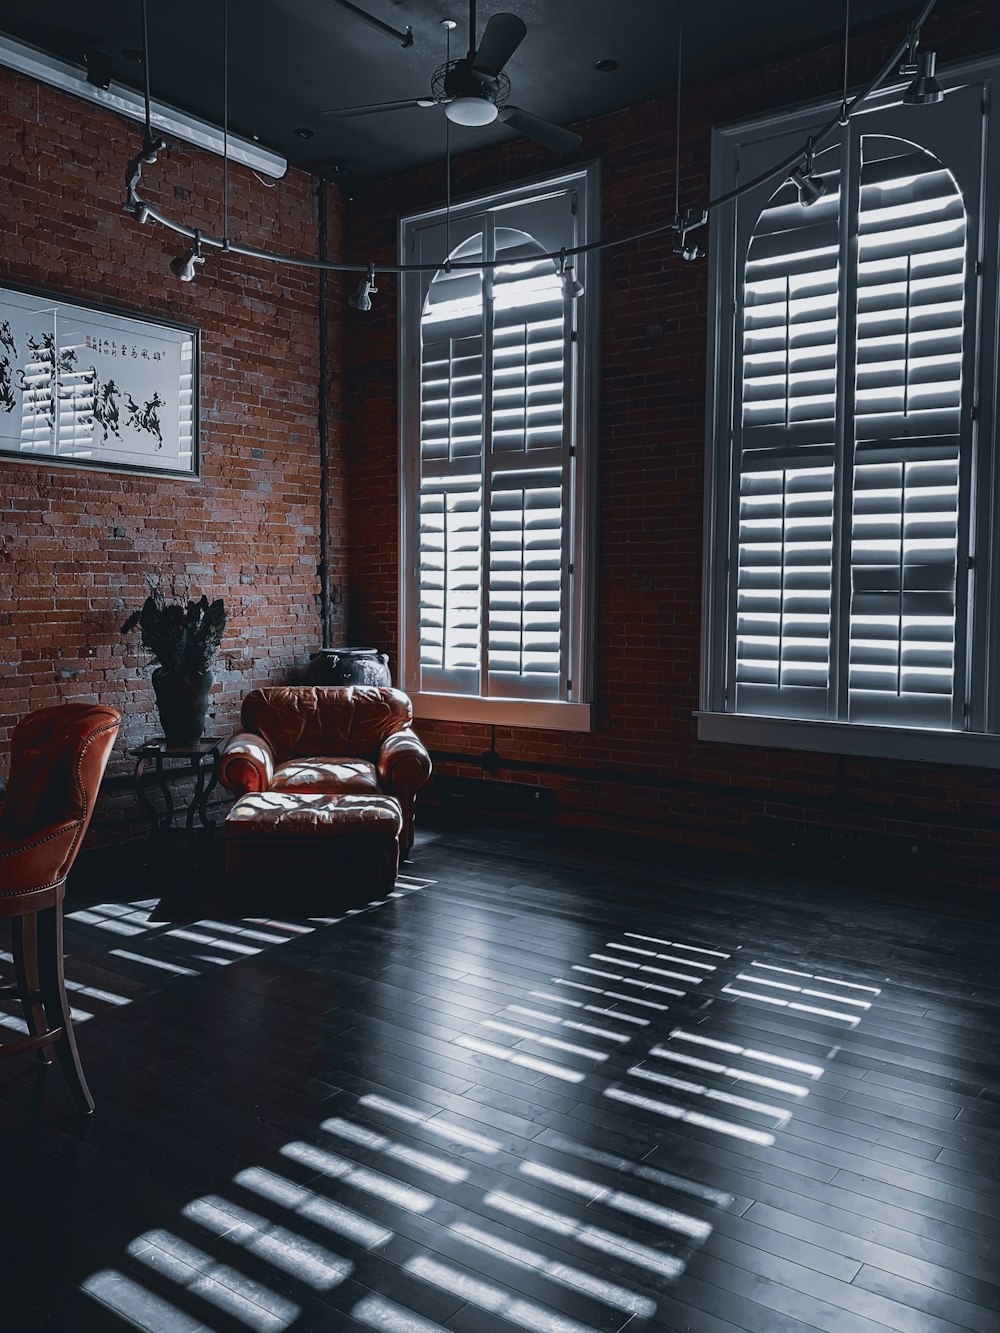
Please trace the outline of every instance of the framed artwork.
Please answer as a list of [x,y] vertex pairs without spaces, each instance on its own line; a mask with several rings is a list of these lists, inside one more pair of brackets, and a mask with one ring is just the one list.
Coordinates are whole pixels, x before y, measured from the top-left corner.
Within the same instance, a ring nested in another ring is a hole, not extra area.
[[190,477],[198,475],[198,329],[156,319],[141,318],[98,306],[63,300],[38,291],[0,284],[0,462],[8,458]]

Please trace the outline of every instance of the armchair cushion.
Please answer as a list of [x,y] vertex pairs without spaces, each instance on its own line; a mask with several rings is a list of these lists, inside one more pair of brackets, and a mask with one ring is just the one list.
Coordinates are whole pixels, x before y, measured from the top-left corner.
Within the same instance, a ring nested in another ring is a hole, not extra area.
[[368,761],[345,758],[310,758],[283,762],[275,769],[270,785],[271,791],[300,792],[324,792],[332,794],[364,794],[379,795],[381,790],[374,765]]
[[363,834],[385,837],[394,840],[400,834],[402,819],[399,804],[392,798],[383,796],[335,795],[317,792],[302,795],[274,791],[246,796],[235,803],[226,818],[227,837],[257,837],[262,834],[292,838],[319,834],[333,838]]

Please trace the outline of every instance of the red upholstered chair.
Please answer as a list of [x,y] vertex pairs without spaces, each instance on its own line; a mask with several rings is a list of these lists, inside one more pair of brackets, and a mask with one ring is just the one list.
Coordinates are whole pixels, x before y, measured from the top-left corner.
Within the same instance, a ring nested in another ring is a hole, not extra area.
[[87,829],[121,716],[115,709],[77,702],[44,709],[24,717],[15,727],[11,744],[11,764],[6,796],[0,807],[0,919],[11,918],[15,984],[0,988],[0,993],[19,998],[29,1036],[0,1045],[0,1057],[36,1050],[45,1063],[51,1063],[50,1048],[54,1049],[79,1109],[91,1113],[94,1104],[82,1072],[64,983],[62,905],[66,880]]
[[[338,687],[268,687],[252,691],[242,703],[241,730],[226,743],[219,768],[219,781],[239,797],[252,793],[380,798],[393,797],[401,809],[402,826],[398,841],[404,854],[412,847],[416,792],[430,777],[431,762],[426,749],[411,729],[412,705],[407,695],[395,689],[363,686]],[[363,801],[342,802],[341,814],[363,807]]]

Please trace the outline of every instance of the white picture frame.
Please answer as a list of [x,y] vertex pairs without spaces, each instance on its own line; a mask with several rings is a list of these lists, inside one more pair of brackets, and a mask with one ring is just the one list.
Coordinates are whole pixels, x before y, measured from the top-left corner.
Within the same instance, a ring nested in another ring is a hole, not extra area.
[[199,475],[198,410],[199,329],[88,303],[69,300],[30,288],[0,283],[0,463],[12,459],[191,478]]

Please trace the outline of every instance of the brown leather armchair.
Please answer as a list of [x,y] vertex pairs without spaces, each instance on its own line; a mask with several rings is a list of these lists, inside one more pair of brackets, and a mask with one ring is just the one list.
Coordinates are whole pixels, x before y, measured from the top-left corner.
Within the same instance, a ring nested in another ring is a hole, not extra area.
[[94,1105],[80,1065],[64,983],[62,905],[66,880],[87,829],[104,772],[121,720],[116,709],[78,702],[44,709],[24,717],[16,726],[11,741],[11,769],[5,798],[0,808],[0,919],[12,918],[12,950],[16,983],[0,990],[19,999],[29,1036],[0,1045],[0,1057],[35,1050],[45,1063],[51,1063],[50,1047],[54,1049],[76,1102],[88,1114]]
[[393,797],[399,802],[403,821],[400,845],[405,854],[413,845],[415,792],[430,778],[431,762],[425,747],[411,729],[412,705],[406,694],[394,689],[363,686],[338,687],[266,687],[252,691],[242,703],[241,728],[225,745],[219,767],[219,781],[239,797],[254,792],[314,793]]

